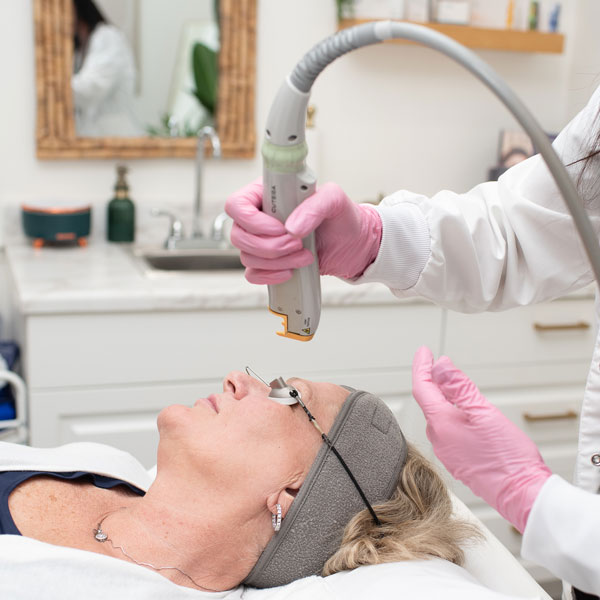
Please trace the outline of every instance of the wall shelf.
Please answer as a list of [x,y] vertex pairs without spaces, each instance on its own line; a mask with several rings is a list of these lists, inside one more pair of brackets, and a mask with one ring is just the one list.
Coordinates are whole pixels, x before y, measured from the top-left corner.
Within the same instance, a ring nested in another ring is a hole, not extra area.
[[[447,35],[465,46],[476,49],[494,50],[539,53],[562,53],[564,46],[564,35],[559,33],[545,33],[534,31],[521,31],[483,28],[459,25],[454,25],[435,23],[420,24]],[[368,19],[344,19],[339,21],[338,30],[371,21]],[[388,41],[392,43],[414,43],[409,41],[399,39]]]

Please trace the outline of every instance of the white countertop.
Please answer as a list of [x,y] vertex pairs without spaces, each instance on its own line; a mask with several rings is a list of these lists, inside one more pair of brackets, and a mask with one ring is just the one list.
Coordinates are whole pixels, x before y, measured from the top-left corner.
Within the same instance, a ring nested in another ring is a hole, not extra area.
[[[20,311],[25,315],[154,311],[171,311],[261,308],[267,308],[267,287],[247,283],[242,270],[194,272],[172,272],[152,270],[149,275],[127,245],[94,242],[87,247],[49,248],[36,249],[26,242],[8,245],[5,250],[10,279]],[[396,298],[384,284],[375,283],[351,285],[334,277],[321,277],[323,306],[402,304],[420,304],[428,302],[419,298],[402,299]],[[595,288],[591,285],[569,296],[573,298],[593,297]]]
[[[195,273],[155,271],[149,277],[126,246],[95,241],[87,247],[51,248],[33,248],[29,243],[7,245],[6,254],[10,277],[21,312],[26,315],[47,314],[216,309],[267,308],[267,287],[249,284],[245,279],[242,270]],[[419,299],[399,301],[383,284],[350,285],[333,277],[322,277],[322,305],[383,304],[415,302],[422,303]]]

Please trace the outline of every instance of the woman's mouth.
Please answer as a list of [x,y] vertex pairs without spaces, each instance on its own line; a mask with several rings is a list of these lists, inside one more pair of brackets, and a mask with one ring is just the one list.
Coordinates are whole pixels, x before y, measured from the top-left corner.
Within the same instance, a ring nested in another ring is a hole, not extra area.
[[210,396],[206,398],[204,398],[199,399],[195,402],[195,406],[201,403],[207,404],[213,410],[218,414],[219,413],[219,409],[216,397],[213,395]]

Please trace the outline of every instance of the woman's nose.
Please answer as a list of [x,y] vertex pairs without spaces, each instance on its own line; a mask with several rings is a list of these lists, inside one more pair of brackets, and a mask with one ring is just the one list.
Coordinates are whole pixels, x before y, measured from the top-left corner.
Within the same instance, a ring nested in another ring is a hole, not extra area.
[[268,392],[269,388],[258,380],[245,373],[237,371],[231,371],[225,378],[223,382],[223,390],[226,392],[231,392],[236,399],[240,399],[252,392]]
[[223,391],[232,393],[237,399],[244,395],[246,386],[244,380],[244,374],[238,371],[232,371],[224,378],[223,383]]

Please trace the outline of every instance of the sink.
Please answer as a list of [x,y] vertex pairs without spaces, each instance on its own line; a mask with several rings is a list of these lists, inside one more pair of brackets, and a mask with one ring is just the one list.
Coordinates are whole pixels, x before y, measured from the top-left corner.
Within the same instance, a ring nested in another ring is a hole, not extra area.
[[134,256],[141,261],[145,270],[195,272],[202,271],[237,270],[245,268],[241,263],[239,250],[232,248],[205,248],[187,249],[137,248],[132,250]]

